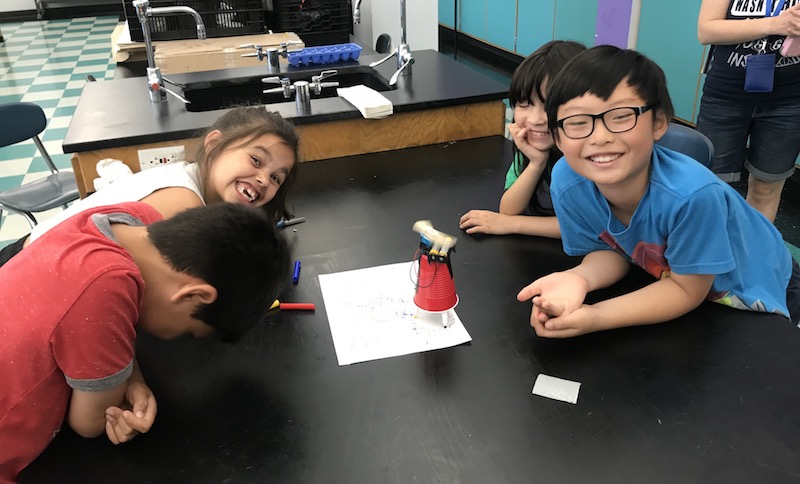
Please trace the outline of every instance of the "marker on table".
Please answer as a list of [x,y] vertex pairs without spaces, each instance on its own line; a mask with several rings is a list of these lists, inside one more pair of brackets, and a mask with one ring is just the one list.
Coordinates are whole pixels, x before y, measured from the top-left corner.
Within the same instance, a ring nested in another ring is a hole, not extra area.
[[273,304],[271,305],[270,310],[277,308],[284,310],[302,310],[315,311],[315,303],[282,303],[278,300],[275,300]]
[[301,264],[299,260],[297,260],[294,265],[293,278],[292,278],[294,285],[298,284],[301,267]]
[[280,228],[301,223],[306,221],[305,217],[296,217],[298,218],[293,218],[288,220],[282,219],[276,223],[276,228]]

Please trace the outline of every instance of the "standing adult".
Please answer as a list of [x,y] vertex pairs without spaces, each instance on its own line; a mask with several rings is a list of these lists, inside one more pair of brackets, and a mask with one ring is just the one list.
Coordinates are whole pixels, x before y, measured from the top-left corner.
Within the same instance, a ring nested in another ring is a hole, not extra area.
[[785,36],[800,36],[800,0],[702,0],[698,21],[698,39],[703,44],[713,44],[709,71],[706,77],[696,129],[710,138],[716,150],[711,169],[726,182],[739,181],[743,165],[749,173],[746,201],[770,220],[774,222],[785,180],[794,173],[796,159],[800,151],[800,57],[784,57],[779,53]]

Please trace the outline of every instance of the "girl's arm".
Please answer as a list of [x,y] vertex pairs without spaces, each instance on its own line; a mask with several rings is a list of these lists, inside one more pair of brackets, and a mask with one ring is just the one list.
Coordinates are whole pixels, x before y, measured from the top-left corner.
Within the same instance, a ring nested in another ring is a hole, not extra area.
[[561,236],[557,218],[554,216],[539,216],[517,215],[501,215],[501,217],[505,217],[507,220],[508,233],[553,238],[560,238]]
[[[800,35],[800,4],[783,11],[780,15],[756,19],[734,20],[725,19],[730,0],[702,0],[698,20],[698,38],[701,44],[735,44],[765,37],[771,35]],[[767,9],[771,7],[772,2],[767,2]]]
[[148,204],[160,212],[164,219],[170,218],[176,214],[187,209],[201,206],[205,204],[192,190],[182,187],[169,187],[160,189],[141,199],[140,201]]
[[506,190],[501,199],[499,209],[499,213],[509,215],[520,215],[525,211],[534,195],[535,188],[542,174],[547,161],[546,155],[543,160],[531,160],[510,188]]
[[483,233],[497,235],[516,234],[554,238],[560,238],[560,231],[556,217],[550,216],[506,215],[487,210],[471,210],[462,216],[459,222],[459,228],[464,230],[468,234]]

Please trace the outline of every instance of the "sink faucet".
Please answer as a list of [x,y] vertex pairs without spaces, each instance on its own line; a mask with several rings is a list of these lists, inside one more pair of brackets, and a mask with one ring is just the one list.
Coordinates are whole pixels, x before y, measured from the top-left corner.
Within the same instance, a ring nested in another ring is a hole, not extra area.
[[243,54],[240,57],[257,57],[259,61],[267,59],[267,73],[279,73],[280,71],[279,57],[288,58],[288,46],[300,44],[303,42],[297,41],[281,42],[278,48],[273,46],[267,47],[254,44],[243,44],[239,46],[240,49],[245,48],[251,48],[255,49],[255,52]]
[[159,69],[156,65],[148,22],[148,18],[157,15],[167,15],[188,14],[194,17],[197,27],[197,38],[202,40],[206,38],[205,26],[199,13],[190,7],[184,6],[158,7],[154,8],[150,7],[150,0],[134,0],[132,4],[135,9],[142,28],[148,64],[147,73],[147,81],[151,103],[166,103],[167,92],[188,105],[189,101],[164,86],[164,79]]
[[353,23],[356,24],[360,24],[361,22],[361,13],[360,6],[362,2],[362,0],[355,0],[354,4],[353,19]]
[[[400,0],[401,16],[401,42],[389,55],[378,61],[371,63],[369,67],[376,67],[394,56],[397,56],[397,70],[390,79],[389,85],[394,86],[400,75],[407,76],[411,74],[411,65],[415,62],[411,53],[410,48],[407,42],[406,29],[406,0]],[[357,1],[357,4],[361,3]]]
[[300,80],[293,83],[287,78],[272,77],[264,78],[261,81],[266,84],[280,84],[280,87],[263,90],[263,94],[274,93],[282,93],[285,99],[290,99],[292,94],[295,93],[295,102],[297,113],[301,115],[306,115],[311,113],[311,93],[319,95],[324,88],[335,87],[340,86],[338,81],[321,82],[338,74],[337,70],[325,70],[318,75],[312,76],[311,82]]

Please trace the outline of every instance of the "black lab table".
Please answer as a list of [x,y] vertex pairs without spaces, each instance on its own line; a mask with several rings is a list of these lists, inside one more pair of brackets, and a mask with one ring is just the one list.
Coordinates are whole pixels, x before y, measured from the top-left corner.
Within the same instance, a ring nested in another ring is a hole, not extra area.
[[[530,304],[515,301],[516,291],[540,275],[577,263],[563,254],[558,241],[526,237],[470,237],[457,230],[458,217],[470,208],[496,208],[511,150],[508,141],[496,137],[304,164],[293,198],[297,215],[308,218],[305,223],[284,229],[303,265],[299,285],[288,287],[282,300],[317,303],[316,313],[285,312],[271,315],[234,347],[194,340],[161,341],[142,335],[138,344],[140,364],[159,401],[159,415],[152,431],[116,448],[103,437],[86,441],[65,428],[49,447],[21,476],[21,483],[258,483],[275,482],[310,483],[735,482],[798,482],[800,474],[800,331],[782,317],[731,310],[708,303],[672,323],[600,333],[567,340],[539,339],[528,324]],[[316,275],[410,260],[419,239],[410,229],[416,219],[431,219],[436,229],[460,235],[452,266],[461,300],[456,310],[473,338],[472,343],[447,349],[339,367]],[[583,383],[577,405],[530,395],[539,372]],[[618,285],[595,296],[604,297],[648,282],[648,275],[635,271]]]

